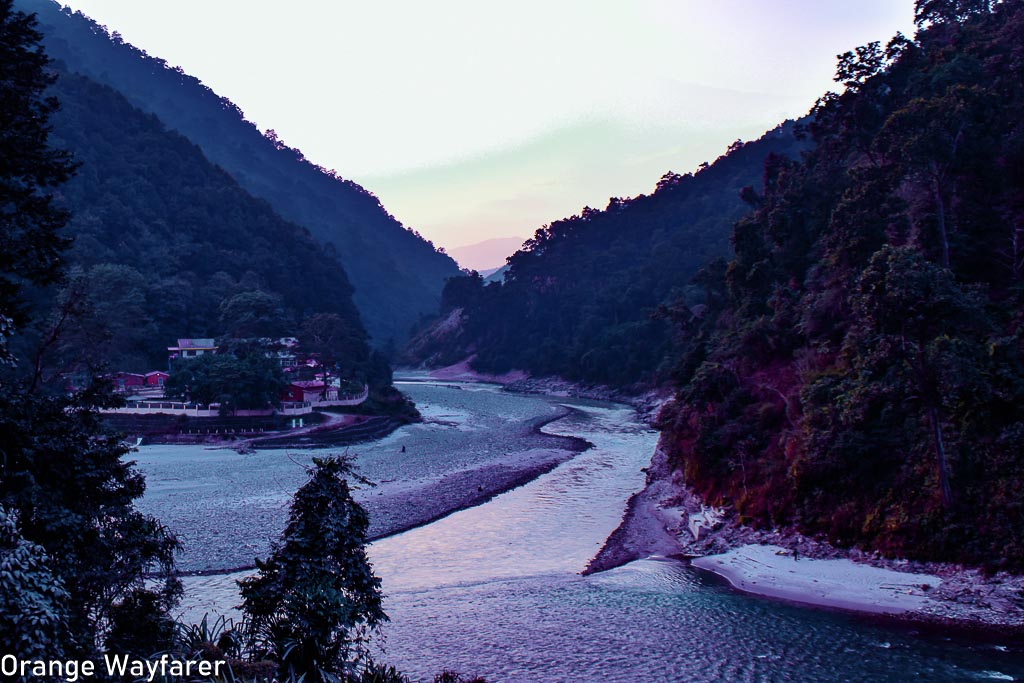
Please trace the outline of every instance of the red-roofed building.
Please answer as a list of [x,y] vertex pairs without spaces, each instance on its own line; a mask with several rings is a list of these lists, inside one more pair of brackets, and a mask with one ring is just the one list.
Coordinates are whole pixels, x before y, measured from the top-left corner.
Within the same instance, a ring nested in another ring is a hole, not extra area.
[[138,391],[146,385],[146,378],[143,374],[124,372],[116,372],[111,378],[115,391],[123,393],[133,393]]
[[286,395],[281,397],[284,400],[302,402],[317,402],[323,400],[337,400],[338,396],[338,388],[335,386],[327,385],[325,394],[325,387],[323,382],[319,380],[300,380],[291,382],[288,387]]
[[161,371],[152,371],[145,374],[145,384],[150,387],[163,387],[169,376],[168,373]]

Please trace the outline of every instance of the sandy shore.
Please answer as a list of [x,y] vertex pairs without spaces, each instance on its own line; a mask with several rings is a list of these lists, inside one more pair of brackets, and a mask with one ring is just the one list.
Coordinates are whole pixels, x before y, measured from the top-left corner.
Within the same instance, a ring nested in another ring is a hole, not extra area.
[[745,545],[723,554],[692,559],[692,566],[711,571],[725,578],[736,588],[757,594],[805,604],[883,614],[900,614],[925,608],[931,600],[928,594],[941,584],[942,578],[925,574],[899,572],[889,569],[856,563],[848,559],[801,559],[788,549],[771,545]]
[[430,523],[454,512],[481,504],[500,494],[529,482],[573,457],[577,451],[550,449],[536,449],[517,453],[507,461],[447,473],[439,477],[381,483],[374,487],[357,492],[356,498],[367,510],[371,518],[370,540],[375,540]]
[[471,358],[467,358],[459,363],[442,368],[431,370],[428,375],[434,379],[448,381],[484,382],[505,385],[524,380],[528,377],[527,373],[517,370],[512,371],[498,375],[477,372],[470,367]]
[[648,469],[646,487],[631,498],[621,524],[587,568],[588,573],[607,570],[644,557],[660,556],[690,559],[693,566],[718,574],[742,591],[787,601],[874,614],[887,614],[914,621],[936,623],[971,629],[991,629],[1024,635],[1024,577],[1002,573],[985,577],[978,570],[957,565],[889,559],[856,549],[841,549],[786,529],[756,530],[741,526],[727,511],[722,526],[696,540],[688,528],[689,516],[701,511],[701,501],[689,492],[677,473],[668,464],[664,451],[659,446]]

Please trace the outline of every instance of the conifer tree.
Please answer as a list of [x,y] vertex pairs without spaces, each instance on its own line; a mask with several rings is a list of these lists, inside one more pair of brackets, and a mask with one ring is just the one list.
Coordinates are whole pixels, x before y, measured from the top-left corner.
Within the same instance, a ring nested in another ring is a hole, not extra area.
[[365,550],[368,521],[367,513],[352,497],[347,478],[353,474],[348,460],[339,456],[315,460],[308,481],[295,493],[285,533],[266,561],[257,561],[258,574],[240,582],[244,611],[258,640],[255,646],[279,664],[281,675],[305,676],[305,681],[338,681],[369,661],[366,645],[369,637],[388,619],[383,609],[380,580],[374,575]]

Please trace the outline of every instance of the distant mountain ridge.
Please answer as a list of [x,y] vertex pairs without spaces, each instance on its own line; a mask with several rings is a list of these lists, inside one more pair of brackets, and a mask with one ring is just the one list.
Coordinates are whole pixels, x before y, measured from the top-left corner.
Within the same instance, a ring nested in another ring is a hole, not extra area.
[[134,47],[80,13],[72,13],[51,0],[15,0],[19,10],[37,13],[47,53],[66,64],[69,71],[79,72],[120,92],[135,106],[156,116],[199,146],[210,160],[224,169],[248,192],[269,202],[281,217],[307,228],[319,240],[333,245],[355,288],[355,300],[367,328],[377,344],[403,340],[414,321],[437,308],[444,280],[459,273],[456,263],[390,215],[371,192],[307,160],[300,151],[288,147],[271,133],[263,135],[232,102],[217,95],[195,78]]
[[446,251],[464,268],[478,271],[485,277],[504,266],[507,258],[521,247],[525,240],[521,237],[502,237],[488,239],[476,243],[450,248]]

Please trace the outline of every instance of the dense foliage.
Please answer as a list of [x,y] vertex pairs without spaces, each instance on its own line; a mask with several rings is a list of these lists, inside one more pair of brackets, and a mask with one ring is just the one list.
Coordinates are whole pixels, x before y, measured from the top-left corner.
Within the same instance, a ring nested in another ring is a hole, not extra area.
[[677,311],[690,332],[678,376],[683,385],[674,408],[665,413],[666,440],[688,483],[714,503],[732,503],[746,521],[762,525],[793,524],[842,544],[861,544],[894,554],[1024,569],[1024,127],[1024,1],[932,0],[918,3],[919,32],[914,42],[899,36],[886,46],[874,43],[840,57],[837,79],[845,89],[819,101],[810,130],[816,145],[801,162],[772,159],[755,213],[734,227],[732,262],[706,272],[707,309],[701,322],[688,310]]
[[[97,387],[71,396],[49,396],[23,392],[15,383],[0,393],[0,450],[5,456],[0,474],[0,504],[15,515],[19,531],[25,539],[43,547],[49,555],[50,567],[69,593],[66,618],[72,640],[68,649],[79,654],[91,654],[108,631],[117,626],[118,607],[128,600],[154,599],[154,615],[168,609],[177,597],[178,581],[170,577],[177,540],[156,520],[135,510],[134,501],[143,495],[146,483],[130,461],[122,459],[128,450],[115,436],[105,433],[97,409],[111,404]],[[156,570],[166,579],[148,588],[142,577]]]
[[13,10],[11,2],[0,2],[0,227],[0,336],[4,341],[0,349],[0,362],[10,361],[5,341],[15,325],[22,325],[26,319],[23,297],[26,282],[42,285],[52,283],[59,277],[61,252],[67,245],[67,238],[59,233],[68,215],[53,204],[52,189],[69,178],[73,169],[66,152],[49,145],[49,117],[58,108],[55,99],[43,97],[43,91],[53,80],[44,70],[49,60],[38,45],[39,35],[31,19]]
[[658,308],[681,299],[695,301],[700,289],[691,282],[700,267],[713,258],[726,256],[730,227],[748,208],[740,198],[742,188],[759,182],[765,158],[770,154],[795,155],[802,144],[794,137],[794,124],[788,122],[755,142],[734,144],[727,154],[693,174],[666,174],[651,194],[628,199],[612,198],[604,211],[586,208],[579,215],[544,226],[509,260],[503,283],[486,284],[476,275],[449,280],[443,294],[442,321],[454,315],[459,318],[455,337],[445,332],[446,324],[424,331],[411,345],[412,358],[437,363],[454,363],[475,352],[474,367],[491,372],[518,369],[605,384],[653,383],[665,378],[671,367],[671,327]]
[[77,268],[71,282],[88,311],[88,329],[79,329],[91,363],[105,361],[116,369],[139,371],[166,367],[166,348],[179,337],[268,336],[295,334],[304,316],[333,312],[358,331],[357,346],[366,344],[345,272],[329,248],[321,247],[305,230],[278,217],[268,205],[251,197],[228,175],[210,163],[193,144],[134,107],[116,92],[79,75],[62,72],[51,92],[59,98],[62,108],[54,117],[54,140],[73,152],[81,170],[63,189],[63,204],[73,212],[67,233],[75,238],[68,258]]
[[261,133],[230,100],[221,97],[193,77],[136,48],[79,13],[64,10],[53,0],[16,0],[25,11],[39,12],[47,52],[73,70],[120,91],[137,107],[152,114],[199,146],[211,161],[227,171],[246,191],[269,202],[280,216],[306,228],[321,242],[333,245],[355,288],[355,299],[367,328],[378,345],[404,340],[412,324],[425,313],[436,309],[444,279],[458,273],[456,263],[388,214],[375,197],[360,186],[308,161],[300,151],[288,147],[271,132]]
[[0,641],[8,648],[5,652],[16,652],[24,658],[62,657],[66,634],[65,612],[68,595],[62,583],[49,566],[49,558],[43,548],[24,539],[10,515],[0,506],[0,621]]
[[131,604],[148,604],[147,624],[169,624],[166,615],[180,588],[170,573],[177,541],[152,518],[138,512],[133,505],[145,490],[142,477],[124,457],[129,450],[102,429],[98,409],[113,402],[100,385],[92,384],[74,394],[47,395],[39,381],[39,351],[21,354],[8,340],[35,319],[47,321],[41,344],[51,343],[61,335],[64,304],[58,300],[54,317],[45,315],[50,298],[39,294],[62,279],[66,239],[60,231],[68,216],[51,202],[51,189],[73,170],[65,155],[50,147],[49,117],[57,105],[42,94],[51,81],[32,21],[12,9],[10,0],[0,0],[0,142],[2,146],[0,235],[4,255],[0,260],[0,459],[0,556],[4,561],[0,630],[5,644],[16,644],[23,656],[35,654],[44,646],[47,658],[59,653],[72,658],[95,656],[114,632],[126,634],[119,643],[129,651],[161,645],[141,642],[151,631],[134,622],[135,631],[126,628]]
[[349,460],[337,457],[314,459],[309,481],[298,490],[293,498],[287,527],[267,561],[257,561],[257,574],[240,582],[244,610],[264,657],[277,663],[281,676],[303,676],[313,682],[336,680],[363,667],[368,661],[367,638],[388,619],[383,610],[380,580],[374,576],[365,548],[369,519],[364,509],[354,500],[346,477],[352,476]]
[[286,384],[279,362],[276,358],[254,349],[249,353],[236,355],[227,353],[209,354],[187,359],[180,358],[175,360],[164,388],[167,397],[182,398],[200,404],[219,404],[221,414],[230,414],[239,409],[262,409],[278,405],[280,395]]

